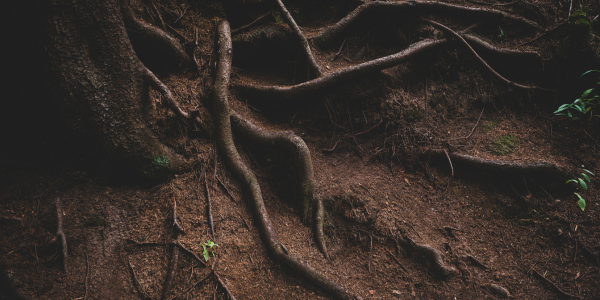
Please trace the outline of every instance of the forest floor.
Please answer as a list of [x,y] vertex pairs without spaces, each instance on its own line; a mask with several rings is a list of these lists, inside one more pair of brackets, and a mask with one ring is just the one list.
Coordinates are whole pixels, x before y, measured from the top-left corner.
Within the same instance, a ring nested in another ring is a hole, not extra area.
[[[564,183],[582,172],[582,165],[596,175],[600,172],[600,128],[552,115],[559,105],[572,102],[585,88],[578,76],[594,64],[560,47],[578,32],[555,30],[531,43],[520,45],[557,26],[569,27],[568,16],[581,7],[590,20],[598,17],[600,6],[592,1],[561,1],[516,2],[494,7],[475,1],[449,1],[463,6],[492,8],[531,18],[542,25],[542,31],[527,35],[510,26],[481,26],[473,30],[498,47],[540,52],[542,65],[533,66],[508,59],[488,60],[491,66],[514,81],[555,89],[560,92],[517,89],[497,80],[461,43],[454,42],[398,65],[298,101],[269,102],[247,96],[233,87],[229,103],[233,109],[267,130],[290,130],[304,139],[312,156],[318,194],[326,208],[324,231],[332,263],[328,263],[313,241],[311,227],[303,224],[293,183],[296,177],[285,154],[236,138],[242,156],[257,175],[270,216],[281,243],[292,254],[364,299],[503,299],[502,287],[517,299],[559,299],[565,293],[584,299],[600,299],[600,178],[592,176],[587,190],[576,191],[588,202],[584,212],[578,207],[575,187]],[[40,299],[121,299],[160,299],[170,262],[174,202],[185,233],[179,241],[203,259],[203,244],[209,240],[219,244],[205,265],[183,251],[167,299],[227,299],[210,270],[214,267],[237,299],[330,299],[329,295],[280,264],[265,250],[242,187],[221,162],[210,132],[190,127],[158,104],[153,124],[155,132],[181,153],[198,158],[198,168],[151,187],[115,180],[103,164],[85,156],[71,139],[22,143],[11,141],[0,144],[0,252],[17,287],[25,294]],[[311,47],[324,75],[399,51],[423,36],[451,37],[428,24],[380,22],[399,26],[393,30],[357,30],[331,48]],[[192,40],[195,25],[200,28],[199,56],[204,74],[159,74],[184,108],[198,108],[211,129],[209,97],[212,83],[214,25],[219,10],[208,4],[201,15],[192,10],[179,22],[171,22],[180,33]],[[308,75],[297,53],[281,60],[271,64],[244,57],[237,59],[235,38],[233,84],[290,85]],[[289,6],[309,40],[354,9],[336,2],[300,1]],[[444,151],[490,160],[526,163],[547,162],[557,164],[563,176],[532,172],[506,172],[462,164]],[[441,251],[445,264],[458,270],[443,276],[421,253],[401,242],[407,238]],[[63,272],[58,248],[51,243],[57,228],[55,200],[60,198],[68,247],[67,273]],[[258,11],[243,18],[225,9],[234,29],[269,11]],[[473,24],[463,18],[435,18],[458,31]],[[213,239],[208,224],[205,179],[210,193],[215,235]],[[495,142],[516,143],[510,153],[497,154]],[[275,24],[280,16],[273,12],[258,25]],[[170,0],[157,6],[176,11]],[[596,24],[590,40],[599,42]],[[149,23],[153,9],[141,15]],[[152,101],[159,103],[158,93],[151,93]]]

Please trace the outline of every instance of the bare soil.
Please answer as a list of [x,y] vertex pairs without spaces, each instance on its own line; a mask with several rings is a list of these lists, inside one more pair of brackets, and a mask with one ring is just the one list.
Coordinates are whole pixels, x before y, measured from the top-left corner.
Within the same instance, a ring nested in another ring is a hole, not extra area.
[[[600,191],[597,177],[593,177],[587,191],[578,191],[587,201],[585,212],[578,208],[575,187],[563,183],[581,172],[581,166],[600,174],[600,130],[597,122],[588,127],[551,114],[560,104],[570,102],[583,91],[577,77],[598,62],[584,61],[561,48],[572,32],[556,30],[528,45],[517,46],[568,20],[570,1],[506,2],[490,1],[504,6],[490,6],[474,1],[448,1],[464,6],[492,8],[533,19],[543,27],[541,32],[526,34],[513,27],[482,26],[474,31],[499,47],[536,51],[542,55],[544,67],[531,68],[508,60],[490,60],[490,65],[513,80],[559,90],[550,92],[516,89],[500,82],[458,42],[452,42],[437,50],[399,65],[296,101],[272,101],[248,98],[233,88],[229,101],[233,109],[267,130],[291,130],[303,138],[311,151],[319,196],[326,206],[325,234],[331,260],[329,264],[313,241],[311,227],[302,222],[298,193],[292,184],[297,178],[285,153],[260,147],[236,137],[236,144],[247,164],[256,172],[270,216],[280,241],[287,250],[363,299],[499,299],[504,297],[493,286],[501,286],[517,299],[558,299],[560,292],[536,275],[536,271],[563,291],[583,299],[600,299]],[[211,240],[220,245],[205,266],[183,251],[167,299],[226,299],[226,294],[209,271],[214,267],[237,299],[331,299],[328,294],[288,270],[266,252],[241,186],[222,164],[213,141],[210,96],[215,60],[213,38],[215,21],[221,19],[220,13],[238,14],[231,28],[242,26],[268,11],[268,5],[245,14],[239,11],[255,4],[243,1],[238,8],[184,3],[191,8],[178,22],[165,20],[191,41],[195,27],[200,29],[201,74],[157,73],[185,109],[199,110],[207,128],[190,127],[162,105],[158,92],[150,95],[156,105],[153,121],[154,131],[179,152],[199,160],[196,169],[153,187],[115,180],[103,164],[87,157],[76,141],[55,139],[45,146],[12,138],[0,146],[0,215],[18,220],[0,220],[0,252],[17,288],[35,299],[125,299],[160,299],[171,255],[173,202],[185,232],[180,241],[202,259],[204,242]],[[331,61],[341,46],[312,50],[325,75],[353,65],[391,54],[426,36],[452,37],[427,24],[393,21],[395,28],[358,29],[350,33],[338,59]],[[298,57],[273,57],[275,62],[236,63],[234,43],[233,84],[288,85],[305,81],[307,65]],[[460,165],[430,150],[445,150],[488,159],[528,163],[543,161],[556,163],[567,176],[563,178],[546,177],[542,174],[503,173]],[[285,1],[309,39],[356,7],[331,1]],[[50,243],[57,229],[54,202],[57,197],[62,201],[64,228],[68,243],[68,273],[63,272],[58,247]],[[403,242],[408,238],[441,251],[445,263],[459,271],[443,277],[422,254]],[[518,151],[504,156],[492,155],[489,146],[494,140],[510,133],[518,138]],[[590,20],[600,14],[600,6],[595,1],[573,1],[573,9],[584,7]],[[204,179],[208,180],[216,237],[212,239],[208,224]],[[160,23],[151,4],[139,4],[139,17],[159,27]],[[476,23],[461,18],[435,17],[457,31]],[[166,19],[170,11],[183,12],[173,1],[155,1]],[[275,11],[255,26],[266,26],[278,21]],[[598,50],[598,18],[590,33]],[[384,41],[398,37],[400,29],[403,39],[390,45]]]

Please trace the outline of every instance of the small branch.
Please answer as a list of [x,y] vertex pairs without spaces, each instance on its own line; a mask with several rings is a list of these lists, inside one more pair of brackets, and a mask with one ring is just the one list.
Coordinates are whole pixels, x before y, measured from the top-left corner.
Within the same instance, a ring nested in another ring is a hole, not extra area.
[[150,85],[160,92],[167,102],[167,104],[172,111],[178,116],[184,119],[189,119],[189,114],[181,109],[181,108],[174,98],[169,88],[156,77],[153,72],[151,72],[148,68],[144,67],[145,74],[148,81]]
[[409,273],[398,259],[387,249],[386,250],[393,259],[397,262],[400,267],[404,272]]
[[63,214],[64,214],[62,210],[60,198],[57,197],[55,201],[56,210],[57,216],[57,229],[56,236],[54,240],[58,242],[59,246],[61,247],[63,267],[64,272],[68,275],[67,264],[67,243],[65,235],[63,229]]
[[88,280],[90,268],[88,255],[87,251],[84,250],[84,252],[86,256],[86,266],[87,264],[86,271],[86,275],[84,283],[85,288],[85,292],[83,300],[87,300],[88,292]]
[[134,270],[130,260],[128,259],[128,265],[129,267],[135,282],[144,297],[144,299],[152,299],[150,300],[154,299],[148,295],[144,289],[137,278]]
[[347,40],[347,37],[342,43],[339,49],[339,50],[333,57],[330,61],[331,62],[335,61],[341,53],[345,44]]
[[236,200],[227,187],[221,180],[219,176],[216,176],[217,181],[225,190],[227,194],[233,202],[237,202]]
[[574,298],[581,299],[581,297],[567,293],[562,290],[552,282],[539,273],[535,270],[532,270],[535,275],[542,280],[552,287],[555,291],[563,297],[568,298]]
[[165,23],[160,12],[155,5],[153,1],[150,1],[155,11],[161,22],[162,27],[165,32],[166,30],[166,28]]
[[183,233],[181,234],[185,234],[185,232],[183,228],[180,224],[178,220],[176,209],[177,208],[175,199],[173,202],[173,226],[178,232],[175,234]]
[[238,28],[231,31],[231,33],[232,35],[245,29],[255,24],[261,20],[265,17],[271,14],[271,11],[270,11],[256,19],[250,23],[242,26]]
[[479,55],[463,37],[453,30],[449,28],[444,25],[434,21],[423,18],[423,20],[440,28],[448,32],[464,43],[467,47],[485,67],[498,78],[506,83],[515,87],[526,89],[538,89],[548,91],[547,89],[542,88],[535,86],[527,86],[516,83],[507,79],[502,76],[489,66],[486,61],[482,59]]
[[322,72],[321,68],[313,56],[310,47],[306,38],[285,6],[281,0],[276,0],[287,23],[294,33],[299,42],[302,47],[303,52],[315,79],[321,76]]
[[236,299],[230,290],[224,282],[220,277],[216,270],[213,270],[213,273],[215,277],[219,284],[224,289],[229,300],[236,300]]
[[213,219],[212,210],[211,199],[207,183],[206,176],[204,176],[204,180],[205,192],[207,203],[207,212],[210,230],[211,232],[212,240],[215,241],[215,236]]
[[446,141],[452,141],[462,139],[470,139],[470,138],[474,132],[474,131],[479,123],[483,113],[485,109],[485,106],[482,110],[476,123],[472,129],[469,135],[465,137],[461,138],[450,139]]
[[451,172],[453,177],[454,175],[454,171],[453,167],[452,162],[448,153],[447,150],[444,149],[444,152],[448,160],[451,167]]

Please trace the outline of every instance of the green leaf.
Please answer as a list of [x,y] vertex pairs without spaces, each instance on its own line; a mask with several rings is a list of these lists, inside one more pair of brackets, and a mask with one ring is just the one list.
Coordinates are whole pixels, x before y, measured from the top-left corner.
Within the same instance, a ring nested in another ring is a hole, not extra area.
[[578,178],[580,185],[585,189],[583,190],[587,190],[587,185],[583,179],[579,178]]
[[584,171],[592,175],[593,175],[595,174],[590,171],[586,169],[583,169]]
[[584,178],[589,182],[591,182],[590,178],[585,173],[581,173]]
[[566,184],[568,184],[570,182],[578,182],[574,179],[573,179],[566,181],[565,185]]
[[577,195],[579,199],[578,204],[582,211],[586,210],[585,209],[586,203],[584,199],[577,193],[575,193],[573,194]]
[[205,261],[208,261],[210,257],[209,256],[208,252],[205,245],[202,245],[203,249],[203,254]]
[[587,98],[595,89],[596,88],[592,88],[590,89],[589,89],[583,92],[582,96],[580,97],[583,98]]
[[589,73],[595,72],[599,72],[600,74],[600,71],[598,70],[589,70],[585,72],[579,77],[581,77]]

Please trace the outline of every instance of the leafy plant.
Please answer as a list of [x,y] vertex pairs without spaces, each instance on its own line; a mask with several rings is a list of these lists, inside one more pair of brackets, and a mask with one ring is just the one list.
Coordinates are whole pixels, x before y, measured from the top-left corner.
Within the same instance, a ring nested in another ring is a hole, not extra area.
[[[600,117],[600,115],[594,114],[594,108],[600,104],[600,95],[598,92],[597,88],[590,88],[583,92],[581,97],[577,99],[571,104],[564,104],[559,107],[554,113],[555,115],[562,116],[567,116],[573,120],[579,119],[578,115],[580,116],[589,114],[589,121],[593,116]],[[588,74],[593,73],[600,73],[600,70],[589,70],[581,75],[581,77]],[[597,85],[600,86],[600,75],[598,80]]]
[[[589,189],[588,188],[587,183],[588,183],[592,182],[589,176],[594,176],[594,174],[590,171],[584,168],[583,169],[584,173],[583,171],[581,174],[584,178],[579,178],[571,179],[566,182],[566,184],[573,182],[580,186],[585,190]],[[579,194],[575,192],[574,194],[579,198],[578,203],[579,207],[583,210],[585,209],[586,203],[584,198]],[[584,167],[583,164],[582,167]]]
[[505,34],[503,30],[499,27],[497,28],[499,28],[499,32],[498,37],[500,41],[500,43],[503,43],[505,36]]
[[209,251],[214,258],[215,254],[214,251],[216,251],[218,244],[215,243],[209,240],[206,240],[208,241],[202,244],[203,250],[203,254],[205,261],[208,261],[210,257],[209,255]]

